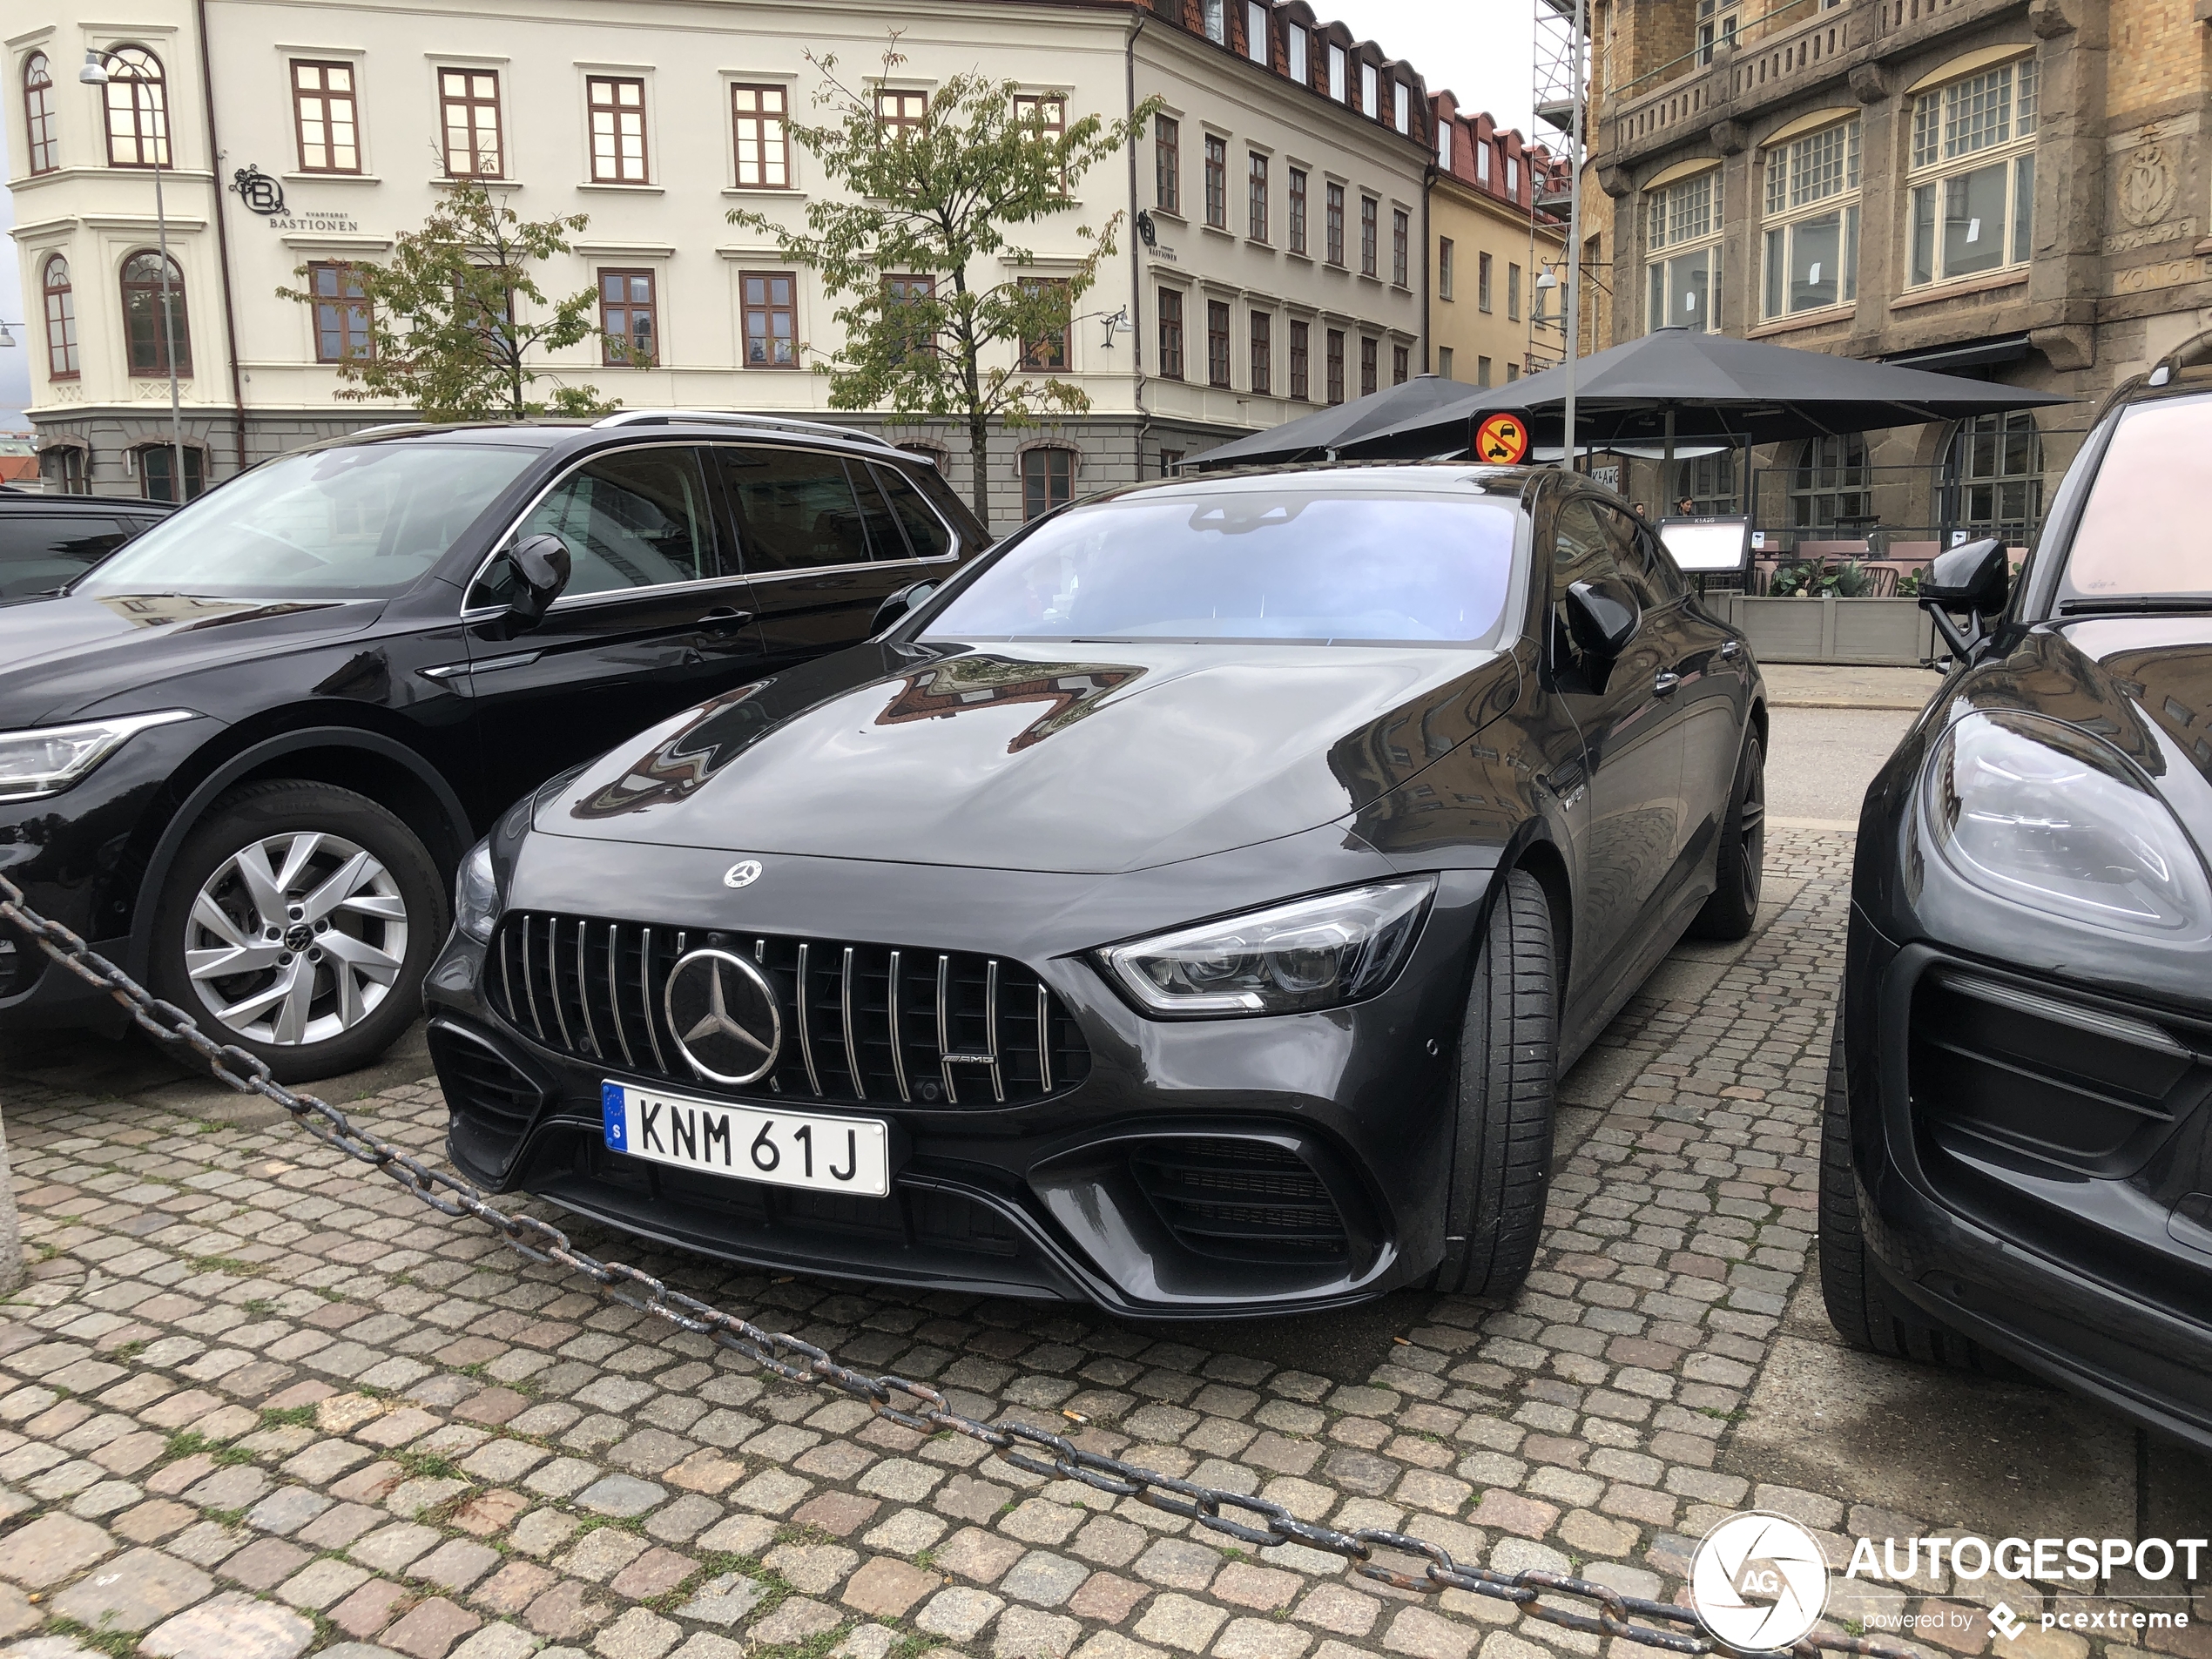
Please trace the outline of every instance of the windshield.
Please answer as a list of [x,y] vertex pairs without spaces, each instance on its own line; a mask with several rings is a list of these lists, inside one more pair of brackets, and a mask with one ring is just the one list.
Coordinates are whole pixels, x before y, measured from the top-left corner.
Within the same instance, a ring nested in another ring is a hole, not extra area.
[[435,566],[464,530],[543,452],[524,444],[376,443],[313,451],[270,462],[163,521],[88,574],[72,590],[83,594],[170,593],[272,598],[334,599],[386,597],[400,592]]
[[2065,583],[2069,593],[2088,599],[2148,596],[2212,594],[2212,548],[2202,529],[2212,498],[2207,489],[2205,457],[2212,453],[2212,397],[2189,397],[2136,406],[2123,415],[2102,459],[2069,550]]
[[1076,509],[1036,529],[983,570],[927,624],[927,636],[963,639],[1163,637],[1317,643],[1483,643],[1495,631],[1511,571],[1517,506],[1477,496],[1337,486],[1254,489],[1248,487],[1140,496]]

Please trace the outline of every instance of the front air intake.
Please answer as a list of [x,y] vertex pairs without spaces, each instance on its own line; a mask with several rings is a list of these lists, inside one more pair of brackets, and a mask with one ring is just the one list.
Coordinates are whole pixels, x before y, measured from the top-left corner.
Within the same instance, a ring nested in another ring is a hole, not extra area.
[[1178,1242],[1196,1254],[1234,1260],[1308,1262],[1346,1257],[1349,1243],[1341,1213],[1324,1182],[1298,1154],[1270,1143],[1224,1136],[1162,1139],[1143,1142],[1129,1157],[1131,1176]]

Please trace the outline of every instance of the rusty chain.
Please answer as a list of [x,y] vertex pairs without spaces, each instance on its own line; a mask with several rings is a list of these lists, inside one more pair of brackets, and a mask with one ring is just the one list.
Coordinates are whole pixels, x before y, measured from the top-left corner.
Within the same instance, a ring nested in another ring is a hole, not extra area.
[[[470,1184],[354,1126],[343,1112],[317,1096],[296,1093],[273,1079],[266,1062],[243,1048],[213,1042],[183,1008],[153,995],[69,928],[30,909],[19,887],[0,874],[0,918],[23,930],[59,966],[114,997],[138,1026],[162,1042],[188,1047],[225,1085],[273,1102],[319,1141],[381,1171],[428,1206],[449,1217],[471,1217],[491,1226],[524,1258],[589,1277],[606,1297],[741,1354],[788,1381],[832,1386],[867,1401],[876,1414],[915,1432],[951,1431],[983,1442],[1015,1467],[1138,1501],[1255,1549],[1293,1542],[1341,1557],[1360,1575],[1405,1591],[1435,1594],[1452,1588],[1518,1605],[1527,1615],[1558,1627],[1689,1656],[1741,1653],[1751,1659],[1816,1659],[1823,1651],[1866,1656],[1868,1659],[1916,1659],[1908,1649],[1866,1638],[1817,1629],[1787,1650],[1732,1649],[1715,1637],[1690,1608],[1627,1595],[1587,1578],[1534,1570],[1509,1574],[1456,1562],[1441,1544],[1381,1527],[1345,1531],[1299,1519],[1276,1501],[1183,1480],[1082,1448],[1064,1435],[1012,1420],[987,1425],[950,1409],[941,1392],[922,1382],[853,1371],[818,1345],[713,1308],[630,1264],[598,1259],[576,1248],[563,1231],[539,1218],[497,1210]],[[1378,1549],[1426,1561],[1418,1575],[1374,1560]],[[1546,1592],[1595,1603],[1591,1614],[1540,1600]]]

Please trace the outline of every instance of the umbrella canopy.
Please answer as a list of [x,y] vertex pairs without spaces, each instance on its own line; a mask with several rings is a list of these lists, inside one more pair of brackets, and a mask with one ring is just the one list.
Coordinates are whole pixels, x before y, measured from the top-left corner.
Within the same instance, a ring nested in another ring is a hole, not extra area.
[[1318,411],[1218,447],[1193,460],[1193,464],[1229,465],[1322,457],[1361,437],[1383,428],[1420,421],[1440,408],[1464,401],[1469,390],[1464,384],[1427,373],[1375,393]]

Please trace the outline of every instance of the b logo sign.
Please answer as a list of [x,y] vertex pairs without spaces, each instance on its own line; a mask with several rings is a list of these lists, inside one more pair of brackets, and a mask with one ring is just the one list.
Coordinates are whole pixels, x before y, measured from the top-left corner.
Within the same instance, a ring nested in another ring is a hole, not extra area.
[[1704,1538],[1693,1558],[1689,1587],[1692,1605],[1712,1634],[1729,1647],[1746,1650],[1788,1649],[1811,1632],[1824,1611],[1827,1592],[1827,1570],[1819,1543],[1803,1526],[1785,1517],[1756,1512],[1735,1514],[1717,1524]]
[[1500,411],[1486,416],[1476,428],[1472,448],[1474,459],[1487,464],[1517,465],[1525,458],[1528,448],[1528,433],[1525,421],[1517,414]]

